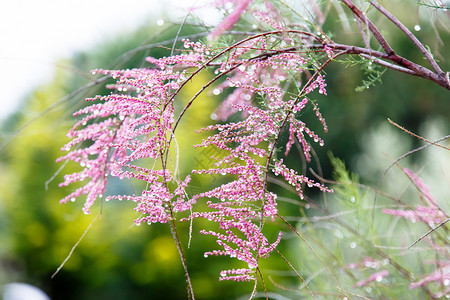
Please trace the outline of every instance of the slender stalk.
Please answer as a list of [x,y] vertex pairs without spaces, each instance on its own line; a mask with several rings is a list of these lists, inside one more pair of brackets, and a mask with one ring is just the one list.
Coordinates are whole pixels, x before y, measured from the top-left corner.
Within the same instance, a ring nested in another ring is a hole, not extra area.
[[341,0],[342,2],[350,8],[357,18],[359,18],[369,29],[380,44],[383,49],[388,56],[393,55],[396,53],[394,51],[391,47],[386,40],[382,35],[377,27],[369,20],[365,14],[361,12],[351,0]]
[[370,1],[371,5],[373,6],[389,19],[389,20],[402,30],[413,42],[417,47],[424,55],[431,65],[435,71],[436,73],[445,75],[430,53],[424,46],[410,30],[396,18],[388,11],[382,6],[375,1]]

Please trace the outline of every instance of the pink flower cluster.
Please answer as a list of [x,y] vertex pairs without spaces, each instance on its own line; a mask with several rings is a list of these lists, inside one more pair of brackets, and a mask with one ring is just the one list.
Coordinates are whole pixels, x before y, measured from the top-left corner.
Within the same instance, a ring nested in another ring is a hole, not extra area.
[[[136,221],[137,225],[143,222],[151,223],[168,221],[173,213],[190,209],[192,202],[186,199],[184,190],[190,179],[189,175],[183,182],[175,177],[166,166],[161,170],[150,169],[142,166],[149,165],[149,160],[163,164],[168,147],[174,121],[173,94],[185,80],[185,71],[176,71],[169,66],[176,64],[192,67],[202,63],[203,54],[187,53],[181,55],[158,59],[150,58],[147,60],[158,67],[115,71],[95,70],[94,73],[108,74],[116,80],[116,84],[111,86],[117,91],[107,96],[98,96],[88,100],[96,103],[77,111],[74,115],[82,117],[69,132],[67,136],[73,139],[62,148],[70,152],[57,161],[71,160],[79,164],[84,170],[67,176],[61,186],[88,179],[90,181],[60,201],[62,202],[73,201],[83,194],[87,194],[87,199],[83,210],[86,214],[90,213],[90,208],[97,198],[103,198],[109,176],[145,181],[147,187],[140,196],[132,195],[109,195],[105,199],[125,199],[137,202],[136,210],[142,214]],[[168,182],[175,182],[178,187],[173,191],[169,191]]]
[[[277,195],[267,189],[267,178],[270,172],[282,177],[297,190],[299,196],[303,199],[303,186],[316,187],[325,192],[332,192],[328,188],[301,175],[286,166],[281,158],[272,167],[269,162],[278,154],[275,150],[284,127],[289,128],[289,140],[286,145],[286,156],[297,138],[301,145],[306,159],[310,160],[310,145],[307,138],[323,146],[323,140],[299,119],[305,107],[310,104],[326,131],[326,124],[315,103],[306,97],[317,88],[319,93],[326,94],[324,77],[318,73],[308,86],[302,86],[300,74],[315,63],[290,46],[297,33],[286,33],[279,36],[258,35],[222,52],[217,51],[199,42],[183,41],[185,49],[180,54],[158,59],[150,57],[146,60],[152,67],[127,70],[94,70],[95,73],[112,76],[117,82],[110,86],[116,91],[107,96],[99,96],[88,100],[96,102],[74,114],[81,119],[67,135],[73,139],[63,149],[70,152],[58,160],[70,160],[79,164],[84,170],[65,177],[64,185],[89,179],[87,183],[60,201],[66,202],[87,193],[84,210],[87,214],[97,198],[108,200],[128,200],[136,202],[136,211],[141,215],[135,220],[136,224],[166,223],[178,220],[176,213],[194,210],[194,205],[203,198],[207,198],[208,211],[192,212],[190,216],[180,220],[206,219],[218,224],[218,230],[201,230],[202,234],[214,237],[221,249],[206,252],[205,257],[212,255],[224,255],[235,258],[245,263],[244,268],[225,270],[220,273],[220,280],[255,281],[260,258],[267,258],[280,242],[282,233],[268,239],[263,232],[263,226],[266,220],[274,221],[278,215]],[[217,147],[224,155],[220,157],[211,157],[215,162],[215,168],[191,171],[193,176],[202,174],[226,176],[230,181],[209,191],[188,198],[186,191],[191,175],[181,180],[170,164],[170,144],[175,135],[176,128],[174,98],[187,81],[199,71],[213,66],[217,75],[206,87],[223,75],[228,77],[212,92],[217,95],[227,88],[234,89],[216,111],[216,118],[229,123],[208,126],[200,131],[215,132],[195,147]],[[110,175],[125,180],[144,182],[145,188],[139,193],[131,195],[104,195]],[[251,1],[234,1],[235,8],[213,34],[213,38],[234,25]],[[269,5],[263,19],[276,29],[284,29],[281,17],[277,15],[275,24],[267,20],[277,12]],[[298,95],[286,94],[286,84],[303,92]],[[237,112],[241,112],[237,122],[230,122],[229,118]]]
[[[418,205],[413,208],[406,210],[382,209],[383,213],[406,218],[414,222],[419,221],[425,223],[430,227],[434,227],[448,220],[448,217],[442,209],[437,205],[430,192],[429,188],[422,180],[422,179],[409,169],[405,168],[403,170],[419,192],[419,195],[422,201],[426,206],[422,206]],[[447,259],[442,261],[435,261],[436,267],[434,271],[420,280],[411,284],[410,289],[416,288],[433,283],[440,287],[437,292],[432,296],[435,298],[439,298],[450,295],[450,265],[448,248],[445,242],[443,246],[437,241],[425,239],[438,254],[442,255]]]
[[433,296],[434,298],[449,297],[450,295],[450,262],[448,259],[447,261],[439,262],[437,267],[434,272],[426,276],[420,280],[411,284],[409,287],[411,289],[417,288],[430,283],[437,283],[441,287],[440,291],[436,292]]

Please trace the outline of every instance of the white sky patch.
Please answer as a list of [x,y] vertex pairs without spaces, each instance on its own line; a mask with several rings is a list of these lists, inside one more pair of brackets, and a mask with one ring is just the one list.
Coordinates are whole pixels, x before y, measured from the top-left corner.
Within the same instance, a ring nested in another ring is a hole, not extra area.
[[163,22],[168,24],[167,15],[175,22],[180,22],[186,14],[189,7],[202,5],[205,1],[197,0],[173,0],[169,1],[151,0],[130,0],[126,1],[112,0],[41,0],[37,1],[23,0],[2,1],[0,5],[0,80],[1,84],[0,101],[0,120],[18,108],[23,98],[34,90],[38,85],[48,83],[53,77],[56,64],[61,58],[69,58],[77,51],[86,51],[105,40],[111,40],[118,34],[135,29],[145,24],[155,25]]

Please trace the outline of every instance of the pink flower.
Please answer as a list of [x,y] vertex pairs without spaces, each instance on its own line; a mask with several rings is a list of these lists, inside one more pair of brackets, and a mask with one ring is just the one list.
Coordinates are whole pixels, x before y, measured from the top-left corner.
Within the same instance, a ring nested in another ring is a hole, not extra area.
[[374,273],[366,279],[358,282],[356,285],[358,287],[367,285],[369,283],[374,281],[381,282],[383,278],[389,275],[389,272],[386,270],[382,270],[382,271]]
[[210,41],[215,39],[219,36],[225,31],[230,29],[238,22],[240,17],[248,6],[252,1],[253,0],[239,0],[237,5],[232,12],[225,17],[225,18],[218,26],[214,31],[210,33],[209,37]]

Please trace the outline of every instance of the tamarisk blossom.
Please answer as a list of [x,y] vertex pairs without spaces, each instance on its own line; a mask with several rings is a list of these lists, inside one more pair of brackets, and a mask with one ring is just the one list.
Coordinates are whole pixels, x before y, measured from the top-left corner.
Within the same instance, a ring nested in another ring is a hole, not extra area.
[[[137,202],[136,210],[142,215],[136,219],[136,225],[145,222],[150,224],[155,222],[165,223],[171,218],[171,214],[190,209],[193,202],[186,198],[184,190],[190,180],[189,176],[182,180],[177,179],[165,165],[161,170],[150,169],[142,166],[144,162],[150,166],[163,159],[168,150],[169,138],[173,136],[174,108],[171,99],[172,94],[186,80],[185,71],[176,71],[170,66],[177,65],[196,67],[206,59],[201,51],[194,51],[167,58],[155,59],[150,57],[146,59],[158,67],[127,70],[96,70],[92,72],[109,75],[116,80],[116,84],[109,86],[117,91],[107,96],[98,96],[87,100],[95,103],[78,111],[73,115],[82,117],[67,134],[72,140],[62,148],[70,153],[61,157],[57,161],[71,160],[79,164],[84,169],[77,173],[66,175],[61,187],[77,181],[91,180],[60,201],[63,202],[72,201],[84,194],[88,195],[83,211],[87,214],[97,198],[103,198],[109,176],[144,181],[147,187],[140,195],[108,195],[105,200],[124,199]],[[177,185],[176,189],[171,192],[166,184],[171,181]],[[185,42],[191,47],[190,41]],[[84,144],[90,145],[83,148]]]
[[[264,182],[265,168],[257,159],[267,157],[268,153],[260,144],[269,144],[266,142],[276,134],[273,117],[262,110],[251,106],[239,106],[238,109],[247,109],[249,118],[237,123],[211,125],[203,130],[219,130],[217,134],[207,137],[199,146],[206,147],[210,146],[217,147],[230,153],[222,158],[215,158],[217,168],[206,170],[193,170],[197,174],[211,174],[232,175],[238,178],[210,191],[194,196],[193,199],[206,198],[217,198],[220,202],[207,201],[207,204],[213,211],[194,213],[190,218],[204,218],[217,223],[222,232],[201,230],[202,234],[214,236],[223,250],[214,250],[205,253],[205,257],[212,255],[226,255],[247,263],[246,268],[235,270],[225,270],[221,272],[220,280],[229,280],[244,281],[255,280],[254,274],[257,267],[259,258],[267,257],[281,240],[281,232],[274,243],[270,244],[261,231],[259,221],[262,217],[274,219],[277,213],[276,194],[266,191]],[[235,231],[240,232],[240,237]]]
[[388,276],[389,274],[390,273],[386,270],[381,270],[383,271],[377,272],[371,275],[366,279],[357,282],[356,286],[361,287],[361,286],[365,286],[372,282],[376,281],[377,282],[381,282],[383,278]]
[[446,261],[438,262],[438,267],[434,271],[434,272],[426,276],[420,280],[411,284],[409,287],[410,289],[414,289],[430,283],[437,283],[442,289],[434,294],[434,298],[440,298],[444,296],[448,298],[450,294],[450,261],[448,260]]
[[[281,231],[275,242],[270,244],[262,232],[261,221],[266,219],[275,220],[277,213],[277,195],[268,191],[265,183],[267,170],[267,159],[275,146],[274,141],[279,131],[279,127],[286,118],[298,127],[300,121],[295,118],[295,114],[287,114],[292,105],[297,113],[305,107],[307,100],[293,106],[295,99],[283,102],[283,94],[262,84],[254,86],[246,85],[236,82],[238,88],[266,96],[267,105],[264,109],[249,105],[232,105],[236,110],[245,112],[245,117],[241,122],[211,125],[201,130],[206,131],[218,130],[195,147],[216,147],[228,153],[222,157],[212,157],[216,162],[216,168],[192,171],[196,174],[212,174],[229,175],[237,178],[210,191],[199,194],[193,197],[194,202],[201,198],[218,199],[219,203],[209,200],[207,204],[211,211],[193,213],[189,219],[196,218],[203,218],[219,224],[220,232],[201,230],[202,234],[214,236],[218,244],[224,250],[214,250],[205,253],[205,257],[212,255],[224,255],[232,257],[247,263],[247,268],[226,270],[222,270],[220,280],[227,280],[246,281],[255,280],[255,274],[259,258],[266,258],[279,243],[281,238]],[[274,175],[280,175],[290,184],[296,187],[299,196],[303,199],[302,184],[306,183],[309,187],[317,187],[323,191],[332,192],[324,186],[298,174],[284,165],[283,160],[279,160],[273,169]],[[321,140],[301,122],[303,128],[317,141]]]
[[448,218],[443,210],[439,208],[432,196],[429,187],[422,180],[422,179],[409,169],[405,168],[403,170],[419,192],[421,197],[423,197],[426,206],[422,205],[423,206],[418,205],[413,208],[406,210],[382,209],[383,213],[403,217],[410,220],[414,222],[419,221],[426,223],[431,226],[438,224],[444,221]]
[[224,19],[218,26],[214,31],[212,31],[208,37],[210,40],[214,40],[224,32],[234,27],[234,26],[239,20],[241,16],[252,1],[253,0],[239,0],[234,2],[236,6]]

